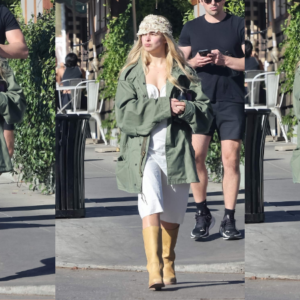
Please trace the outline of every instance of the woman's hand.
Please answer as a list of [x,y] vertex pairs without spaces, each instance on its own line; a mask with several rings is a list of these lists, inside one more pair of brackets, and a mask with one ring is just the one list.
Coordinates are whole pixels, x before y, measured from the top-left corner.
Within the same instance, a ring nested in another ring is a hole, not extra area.
[[174,116],[182,114],[185,110],[186,103],[182,101],[182,102],[174,98],[172,98],[171,101],[171,106],[172,116]]

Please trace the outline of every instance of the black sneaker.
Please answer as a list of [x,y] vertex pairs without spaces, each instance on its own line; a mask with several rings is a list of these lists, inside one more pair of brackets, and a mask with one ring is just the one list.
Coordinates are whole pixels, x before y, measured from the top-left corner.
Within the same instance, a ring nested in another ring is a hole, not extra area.
[[197,212],[195,216],[196,222],[195,227],[192,231],[191,234],[191,238],[195,239],[200,238],[207,238],[209,235],[209,230],[213,227],[215,223],[215,219],[211,214],[211,213],[206,214],[202,214],[200,210]]
[[241,239],[242,237],[241,233],[236,228],[234,219],[230,219],[229,215],[226,215],[226,216],[221,223],[219,233],[220,231],[220,235],[224,238],[222,239],[230,240]]

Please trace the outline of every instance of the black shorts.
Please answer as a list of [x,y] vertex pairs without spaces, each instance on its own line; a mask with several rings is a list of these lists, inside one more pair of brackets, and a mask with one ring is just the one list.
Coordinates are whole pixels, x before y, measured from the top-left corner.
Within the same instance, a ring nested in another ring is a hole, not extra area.
[[1,115],[0,117],[0,122],[3,128],[3,130],[13,130],[15,129],[14,124],[7,124],[3,117]]
[[214,117],[211,127],[208,133],[204,135],[213,136],[216,129],[219,136],[220,140],[240,140],[244,138],[245,128],[245,112],[244,103],[223,102],[221,101],[215,103],[211,103],[212,105]]

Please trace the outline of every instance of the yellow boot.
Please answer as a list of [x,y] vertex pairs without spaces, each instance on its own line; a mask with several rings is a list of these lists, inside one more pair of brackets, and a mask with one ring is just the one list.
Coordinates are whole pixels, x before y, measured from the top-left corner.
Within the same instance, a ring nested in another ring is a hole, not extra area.
[[170,230],[168,229],[162,228],[162,236],[163,250],[163,254],[162,254],[164,266],[163,271],[163,280],[165,285],[169,285],[178,283],[177,282],[175,272],[175,268],[174,264],[175,258],[175,253],[174,249],[176,245],[179,228],[179,225],[178,228]]
[[161,228],[157,226],[151,226],[144,229],[143,232],[144,243],[145,251],[147,259],[147,269],[149,273],[149,288],[154,288],[158,290],[165,286],[163,282],[162,275],[163,264],[162,263],[162,247]]

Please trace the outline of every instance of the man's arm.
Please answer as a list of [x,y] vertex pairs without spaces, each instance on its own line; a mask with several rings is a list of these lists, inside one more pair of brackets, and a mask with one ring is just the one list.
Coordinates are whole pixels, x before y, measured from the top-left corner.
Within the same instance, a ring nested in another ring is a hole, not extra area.
[[[238,71],[244,71],[245,69],[245,58],[236,58],[228,56],[223,55],[219,50],[212,50],[212,59],[214,64],[222,66],[225,66],[231,69]],[[241,46],[244,53],[245,53],[245,46],[244,44]]]
[[15,29],[6,32],[6,38],[9,44],[7,45],[0,44],[0,56],[6,58],[21,58],[26,59],[28,56],[28,49],[23,35],[21,30],[19,29]]
[[186,46],[188,47],[179,47],[182,52],[183,52],[184,56],[188,63],[192,68],[202,67],[207,64],[212,63],[212,58],[210,57],[203,57],[201,56],[197,53],[195,57],[189,60],[188,60],[190,56],[191,52],[191,46]]

